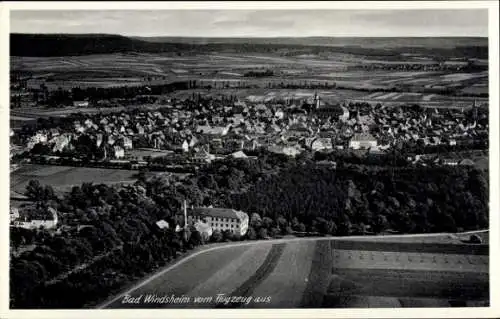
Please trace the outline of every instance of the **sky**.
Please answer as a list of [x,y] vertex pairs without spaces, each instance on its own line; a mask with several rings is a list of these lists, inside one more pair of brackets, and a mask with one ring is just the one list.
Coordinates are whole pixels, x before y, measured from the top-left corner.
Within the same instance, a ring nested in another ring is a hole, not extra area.
[[346,36],[381,37],[452,36],[464,37],[475,36],[488,37],[488,13],[486,9],[437,9],[415,10],[255,10],[200,10],[159,10],[151,11],[125,10],[63,11],[59,10],[41,11],[10,11],[10,28],[12,33],[97,33],[118,34],[128,36],[169,36],[192,37],[292,37],[325,36],[337,37]]

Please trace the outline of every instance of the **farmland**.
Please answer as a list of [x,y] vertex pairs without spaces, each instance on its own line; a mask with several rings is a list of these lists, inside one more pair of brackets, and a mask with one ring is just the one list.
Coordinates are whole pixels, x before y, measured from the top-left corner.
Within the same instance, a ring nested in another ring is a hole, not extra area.
[[[465,94],[487,94],[488,71],[470,73],[451,68],[444,70],[389,70],[371,69],[372,65],[383,64],[389,66],[395,61],[383,60],[372,60],[360,55],[333,53],[325,56],[315,54],[292,56],[280,56],[276,54],[261,54],[210,53],[182,56],[174,56],[170,54],[122,53],[113,54],[60,57],[11,57],[11,67],[13,72],[27,72],[32,75],[27,84],[29,88],[38,88],[44,83],[51,91],[58,88],[69,89],[73,87],[105,87],[151,85],[186,80],[197,80],[202,86],[210,84],[213,88],[227,89],[233,87],[266,87],[268,83],[299,85],[306,82],[315,83],[335,83],[343,89],[368,90],[385,90],[397,87],[409,88],[413,91],[431,90],[456,89]],[[272,70],[274,75],[258,79],[245,77],[244,73],[257,70]],[[432,60],[425,62],[414,57],[407,57],[407,61],[397,61],[398,65],[411,64],[433,64]],[[381,94],[377,99],[384,101]]]
[[[444,235],[436,235],[433,240],[415,236],[411,240],[388,238],[384,243],[365,239],[355,240],[293,240],[252,243],[224,246],[183,260],[180,265],[156,276],[138,288],[127,293],[131,297],[140,299],[138,303],[130,304],[121,297],[115,298],[105,307],[112,308],[148,308],[152,307],[195,308],[245,307],[254,308],[323,307],[327,308],[352,307],[422,307],[479,306],[488,304],[488,246],[444,243],[429,245],[429,240],[439,242]],[[151,294],[161,297],[174,296],[187,298],[182,303],[168,302],[147,302],[143,299]],[[227,296],[254,297],[246,302],[226,302],[216,297],[215,293]],[[271,297],[268,301],[257,301],[256,296]],[[194,300],[193,296],[205,297],[204,302]]]
[[10,179],[10,186],[11,192],[24,193],[26,186],[30,180],[35,179],[39,180],[42,185],[49,185],[58,191],[65,191],[69,190],[74,186],[80,185],[83,183],[103,183],[107,184],[122,183],[130,183],[135,182],[137,171],[130,170],[108,169],[80,167],[58,166],[32,165],[28,164],[22,166],[11,174]]

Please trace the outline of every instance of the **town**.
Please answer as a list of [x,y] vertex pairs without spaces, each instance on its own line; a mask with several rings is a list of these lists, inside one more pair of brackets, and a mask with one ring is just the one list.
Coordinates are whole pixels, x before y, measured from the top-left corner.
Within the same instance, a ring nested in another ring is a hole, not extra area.
[[[10,307],[19,309],[140,308],[224,308],[267,307],[288,308],[489,306],[489,139],[488,42],[486,37],[288,38],[155,38],[102,34],[48,34],[12,33],[11,37],[10,82]],[[176,17],[169,14],[162,18],[169,22]]]
[[193,167],[229,156],[246,158],[260,148],[276,153],[293,156],[306,152],[349,154],[354,153],[377,155],[403,149],[411,151],[413,157],[407,159],[414,164],[426,165],[425,154],[440,153],[435,160],[445,164],[459,163],[470,164],[471,158],[449,158],[448,153],[488,149],[488,107],[480,107],[473,102],[469,107],[454,109],[424,108],[414,105],[386,106],[379,104],[345,102],[339,105],[331,105],[316,94],[310,98],[296,103],[256,103],[236,100],[232,97],[186,99],[182,101],[168,102],[153,110],[144,110],[137,107],[122,112],[93,114],[77,113],[61,118],[39,121],[33,125],[26,125],[16,132],[11,129],[11,158],[14,164],[21,162],[34,162],[52,164],[94,165],[104,167],[140,168],[158,164]]

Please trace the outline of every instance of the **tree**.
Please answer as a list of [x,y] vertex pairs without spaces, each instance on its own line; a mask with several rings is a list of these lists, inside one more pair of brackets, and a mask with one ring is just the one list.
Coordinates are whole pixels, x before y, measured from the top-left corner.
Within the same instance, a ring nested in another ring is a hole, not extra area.
[[223,236],[221,232],[218,230],[214,230],[212,234],[212,241],[215,242],[221,242],[223,240]]
[[27,185],[26,188],[25,195],[31,199],[36,201],[43,200],[45,197],[45,189],[43,188],[38,180],[30,180]]
[[275,237],[279,235],[280,233],[280,229],[276,227],[272,227],[269,231],[269,236],[271,237]]
[[258,238],[261,239],[267,239],[268,237],[268,233],[266,228],[261,228],[258,233]]
[[288,222],[287,221],[284,217],[280,215],[277,219],[277,226],[284,232],[287,226],[288,226]]
[[304,223],[299,223],[296,231],[300,232],[304,232],[306,231],[306,227]]
[[352,232],[352,225],[347,215],[342,215],[342,216],[341,220],[339,224],[338,231],[339,235],[344,236],[350,235]]
[[386,216],[384,215],[378,215],[373,226],[373,230],[377,233],[380,233],[388,229],[389,225],[389,223]]
[[268,229],[270,229],[273,225],[273,221],[272,219],[268,217],[264,217],[262,220],[262,227]]
[[262,220],[259,214],[255,213],[254,212],[251,216],[250,221],[250,226],[254,228],[255,229],[257,229],[261,227]]
[[318,224],[318,229],[320,233],[333,235],[334,234],[337,232],[337,227],[335,223],[331,220],[323,220],[322,222]]
[[191,233],[190,239],[189,241],[193,246],[197,246],[205,244],[204,243],[203,238],[200,232],[196,230],[193,230]]
[[246,236],[249,240],[253,240],[257,239],[257,235],[254,228],[253,227],[249,227],[247,233],[246,232]]
[[224,230],[222,233],[223,241],[232,241],[233,239],[233,233],[229,230]]
[[44,192],[43,199],[46,200],[55,199],[56,197],[55,193],[52,187],[53,186],[47,185],[44,188]]
[[47,144],[41,143],[36,143],[31,150],[32,154],[44,155],[48,155],[51,153],[51,149],[50,148]]

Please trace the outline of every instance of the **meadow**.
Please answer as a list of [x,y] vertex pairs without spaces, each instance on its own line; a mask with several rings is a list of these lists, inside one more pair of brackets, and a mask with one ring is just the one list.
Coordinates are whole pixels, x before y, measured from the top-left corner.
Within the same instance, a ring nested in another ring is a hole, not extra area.
[[83,183],[92,183],[97,184],[102,183],[109,184],[122,183],[126,184],[135,182],[137,171],[129,170],[79,167],[38,165],[25,164],[15,171],[10,176],[10,191],[20,194],[23,194],[30,180],[39,180],[42,185],[50,185],[57,191],[69,191],[74,186],[79,186]]

